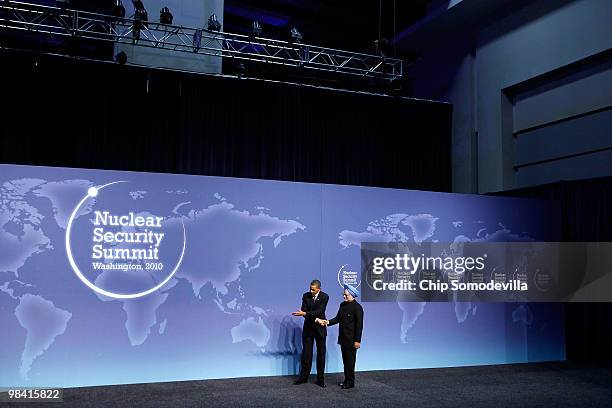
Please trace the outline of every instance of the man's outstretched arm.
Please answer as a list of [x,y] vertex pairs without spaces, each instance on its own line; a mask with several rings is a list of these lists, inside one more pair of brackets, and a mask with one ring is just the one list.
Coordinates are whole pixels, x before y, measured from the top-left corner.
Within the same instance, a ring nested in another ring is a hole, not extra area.
[[300,310],[290,313],[294,316],[299,316],[306,317],[306,312],[305,310],[307,309],[306,302],[306,295],[303,295],[302,300],[302,304]]

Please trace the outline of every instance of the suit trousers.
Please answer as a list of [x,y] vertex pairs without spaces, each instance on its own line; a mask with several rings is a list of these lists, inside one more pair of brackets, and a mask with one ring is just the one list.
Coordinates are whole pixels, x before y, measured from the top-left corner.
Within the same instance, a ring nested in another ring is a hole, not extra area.
[[313,342],[316,342],[317,354],[317,380],[324,380],[326,346],[326,338],[318,334],[307,336],[302,337],[303,348],[302,352],[300,377],[303,379],[307,379],[310,374],[312,365],[313,351]]
[[356,357],[357,349],[353,346],[348,346],[342,345],[341,347],[342,357],[344,369],[344,383],[354,384],[355,380],[355,369]]

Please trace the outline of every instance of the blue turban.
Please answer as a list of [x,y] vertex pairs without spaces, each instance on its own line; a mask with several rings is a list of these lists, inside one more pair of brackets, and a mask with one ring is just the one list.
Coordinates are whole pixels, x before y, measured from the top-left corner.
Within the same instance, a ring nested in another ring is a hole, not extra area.
[[357,298],[359,296],[359,292],[358,289],[350,285],[346,284],[344,285],[344,289],[348,291],[354,298]]

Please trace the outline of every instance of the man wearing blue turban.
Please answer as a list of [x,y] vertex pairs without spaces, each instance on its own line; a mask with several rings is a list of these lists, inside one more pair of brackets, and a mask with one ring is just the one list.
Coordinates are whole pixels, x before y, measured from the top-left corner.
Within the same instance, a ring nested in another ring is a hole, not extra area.
[[339,328],[338,343],[341,347],[344,370],[344,381],[339,384],[342,389],[354,388],[355,384],[355,371],[356,353],[361,345],[361,339],[363,327],[363,307],[354,299],[360,295],[356,287],[349,285],[345,285],[343,294],[344,300],[340,306],[336,317],[330,320],[316,319],[316,322],[322,325],[332,325],[339,324]]

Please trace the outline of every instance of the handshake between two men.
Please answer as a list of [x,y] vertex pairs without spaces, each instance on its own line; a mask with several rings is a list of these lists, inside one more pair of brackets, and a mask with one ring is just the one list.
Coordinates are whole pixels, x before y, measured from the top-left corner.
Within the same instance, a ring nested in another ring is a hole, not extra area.
[[329,297],[320,290],[320,281],[312,280],[310,290],[304,294],[302,300],[302,307],[291,315],[304,318],[304,327],[302,337],[303,342],[302,363],[300,375],[294,384],[301,384],[306,382],[312,365],[312,350],[313,342],[317,343],[317,385],[325,388],[324,375],[325,353],[325,339],[327,332],[327,326],[339,325],[338,343],[341,347],[345,378],[339,385],[344,389],[353,388],[355,383],[355,370],[356,352],[361,346],[361,338],[363,326],[363,308],[355,299],[358,295],[357,289],[349,285],[344,286],[343,296],[344,300],[340,305],[338,312],[334,318],[328,320],[325,315],[325,311]]
[[[330,325],[330,320],[329,320],[317,318],[315,319],[315,323],[316,323],[322,326],[326,326]],[[355,349],[359,349],[361,345],[359,341],[355,341],[354,344]]]

